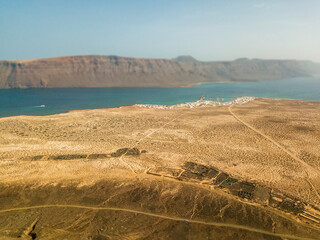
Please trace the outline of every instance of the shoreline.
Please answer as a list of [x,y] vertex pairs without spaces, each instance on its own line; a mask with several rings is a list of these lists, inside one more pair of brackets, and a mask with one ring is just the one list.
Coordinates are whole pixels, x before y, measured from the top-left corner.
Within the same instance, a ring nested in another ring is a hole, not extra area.
[[[56,116],[56,115],[72,113],[77,112],[83,112],[99,110],[107,110],[118,109],[116,110],[127,108],[131,108],[135,107],[143,109],[147,108],[150,109],[176,109],[185,107],[186,108],[193,108],[209,106],[223,106],[238,105],[247,103],[256,99],[263,99],[280,100],[284,100],[304,102],[311,102],[318,103],[318,101],[303,100],[299,99],[279,98],[254,97],[250,97],[244,96],[245,97],[240,97],[228,102],[220,102],[209,100],[199,100],[192,102],[188,102],[170,105],[145,104],[137,104],[120,106],[116,107],[104,108],[100,108],[78,109],[74,109],[56,113],[41,115],[27,115],[25,114],[8,116],[0,117],[0,120],[5,119],[17,117],[41,117]],[[239,103],[233,102],[238,99],[242,99],[243,98],[247,98],[251,100],[245,102]]]
[[[88,88],[90,89],[111,88],[165,88],[163,89],[172,88],[191,88],[205,84],[227,83],[240,83],[238,84],[245,83],[257,82],[266,81],[275,81],[283,79],[281,78],[277,79],[273,79],[251,80],[240,80],[236,81],[228,80],[216,81],[212,81],[193,83],[184,84],[164,85],[156,85],[158,84],[152,85],[138,85],[134,86],[130,85],[124,85],[120,86],[116,85],[112,86],[92,86],[72,87],[24,87],[4,88],[0,88],[0,90],[17,90],[38,89],[84,89]],[[294,77],[297,78],[299,77]]]
[[[197,100],[202,96],[215,101],[215,97],[224,97],[225,101],[230,101],[237,97],[246,96],[252,96],[262,98],[270,98],[289,99],[303,101],[312,101],[319,102],[320,100],[318,93],[320,89],[320,78],[303,78],[298,80],[288,79],[264,81],[261,83],[248,83],[224,82],[217,82],[213,83],[204,81],[187,85],[183,87],[157,87],[151,88],[147,87],[123,88],[119,87],[109,88],[42,88],[36,89],[32,88],[24,89],[0,89],[0,118],[16,116],[44,116],[83,110],[116,108],[134,105],[143,105],[154,104],[170,106]],[[307,83],[311,83],[310,87],[303,87]],[[207,105],[222,105],[215,103]],[[278,88],[278,80],[279,82],[279,90],[273,91]],[[10,97],[14,98],[13,102],[10,101]],[[57,101],[58,96],[61,100]]]
[[289,79],[310,78],[316,78],[320,77],[320,74],[311,74],[313,75],[303,76],[298,76],[285,78],[267,79],[255,79],[253,80],[249,79],[233,80],[227,79],[229,80],[211,81],[197,82],[193,83],[166,85],[159,85],[155,84],[147,85],[142,85],[144,84],[134,86],[125,84],[121,86],[117,85],[111,86],[90,86],[68,87],[22,87],[0,88],[0,90],[16,90],[37,89],[69,89],[80,88],[78,89],[88,88],[93,89],[98,88],[165,88],[163,89],[170,88],[191,88],[202,85],[211,84],[229,83],[233,84],[233,83],[237,84],[248,83],[257,83],[265,81],[277,81],[285,79]]
[[191,108],[209,106],[221,106],[232,105],[243,104],[251,101],[255,99],[255,97],[240,97],[231,101],[225,102],[220,102],[209,100],[205,100],[201,99],[193,102],[188,102],[177,104],[171,105],[167,105],[145,104],[137,104],[121,106],[108,108],[104,108],[82,109],[77,109],[69,110],[65,112],[56,113],[45,115],[19,115],[0,117],[0,120],[5,118],[20,117],[38,117],[55,116],[55,115],[71,113],[76,112],[82,112],[98,110],[107,110],[118,109],[131,108],[136,107],[141,108],[166,109],[184,108],[182,107]]
[[223,102],[208,100],[201,99],[193,102],[187,102],[179,104],[175,104],[170,106],[166,105],[143,104],[135,104],[134,106],[145,108],[164,109],[170,109],[181,108],[185,107],[188,108],[192,108],[210,106],[226,106],[244,104],[254,100],[256,98],[254,97],[247,97],[246,96],[242,97],[236,98],[231,101],[225,102]]

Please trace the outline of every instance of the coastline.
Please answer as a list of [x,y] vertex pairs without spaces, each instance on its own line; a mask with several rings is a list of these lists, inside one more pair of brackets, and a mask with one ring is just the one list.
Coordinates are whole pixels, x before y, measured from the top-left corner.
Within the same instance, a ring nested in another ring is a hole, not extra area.
[[188,108],[193,108],[209,106],[223,106],[232,105],[245,104],[257,98],[254,97],[242,97],[226,102],[219,102],[210,100],[206,100],[202,99],[196,101],[177,104],[171,105],[167,105],[145,104],[137,104],[122,106],[107,108],[103,108],[81,109],[76,109],[70,110],[63,112],[45,115],[19,115],[0,117],[0,121],[2,119],[6,119],[16,117],[37,117],[56,116],[56,115],[72,113],[79,112],[85,112],[99,110],[105,111],[108,110],[130,109],[135,107],[142,108],[165,109]]
[[181,108],[185,107],[188,108],[192,108],[210,106],[226,106],[233,105],[244,104],[254,100],[256,98],[254,97],[248,97],[244,96],[244,97],[237,98],[231,101],[225,102],[223,102],[208,100],[201,99],[197,101],[191,102],[187,102],[179,104],[171,105],[172,106],[163,105],[143,104],[136,104],[133,106],[136,106],[146,108],[165,109],[170,109]]
[[220,102],[209,100],[200,100],[202,99],[196,101],[170,105],[146,104],[137,104],[120,106],[116,107],[104,108],[98,108],[78,109],[74,109],[62,112],[55,113],[51,114],[41,115],[29,115],[25,114],[8,116],[0,117],[0,121],[5,119],[25,117],[29,118],[36,117],[54,117],[60,115],[72,113],[83,113],[93,111],[97,111],[128,110],[135,108],[139,109],[149,109],[166,110],[170,110],[186,108],[187,109],[207,107],[223,106],[240,105],[248,103],[254,100],[264,100],[262,99],[271,100],[278,100],[276,101],[283,100],[294,101],[310,103],[318,103],[318,101],[301,100],[297,99],[283,98],[277,98],[255,97],[251,97],[246,96],[242,97],[236,98],[234,100],[226,102]]
[[[129,106],[137,104],[153,104],[169,106],[196,101],[202,96],[208,99],[224,98],[224,101],[230,101],[236,98],[244,96],[250,96],[274,99],[274,98],[302,100],[309,101],[320,101],[319,93],[320,89],[320,78],[305,78],[297,79],[292,78],[273,81],[269,81],[245,83],[238,84],[232,83],[200,83],[193,87],[185,88],[80,88],[42,89],[25,89],[11,90],[6,89],[0,90],[0,118],[12,116],[26,115],[35,116],[42,116],[63,113],[76,110],[115,108],[125,106]],[[210,105],[221,105],[215,103]]]
[[[165,88],[163,89],[172,88],[191,88],[197,86],[199,86],[205,84],[227,83],[240,83],[238,84],[245,83],[257,82],[266,81],[275,81],[283,79],[281,78],[276,78],[278,79],[274,79],[246,80],[240,80],[234,81],[230,80],[212,81],[198,82],[194,83],[182,84],[184,83],[179,84],[175,84],[169,85],[170,84],[160,85],[156,84],[144,85],[146,84],[134,85],[134,86],[130,84],[119,85],[101,86],[76,86],[64,87],[66,86],[56,87],[58,86],[52,87],[48,86],[44,87],[10,87],[0,88],[0,90],[11,90],[15,89],[15,90],[36,89],[95,89],[95,88],[99,89],[108,88],[106,89],[113,88]],[[300,78],[298,77],[293,77],[296,78]]]

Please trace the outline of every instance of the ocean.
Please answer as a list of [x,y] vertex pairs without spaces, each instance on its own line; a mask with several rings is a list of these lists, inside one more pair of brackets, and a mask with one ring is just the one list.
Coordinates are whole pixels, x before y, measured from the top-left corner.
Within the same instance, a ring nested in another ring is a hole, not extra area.
[[203,96],[207,99],[220,100],[229,101],[237,97],[246,96],[273,98],[282,98],[315,101],[320,101],[320,76],[304,78],[295,78],[255,82],[233,83],[209,83],[187,88],[65,88],[43,89],[0,89],[0,117],[5,117],[19,115],[47,115],[66,112],[71,110],[88,109],[109,108],[139,104],[152,104],[171,105],[186,102],[195,101]]

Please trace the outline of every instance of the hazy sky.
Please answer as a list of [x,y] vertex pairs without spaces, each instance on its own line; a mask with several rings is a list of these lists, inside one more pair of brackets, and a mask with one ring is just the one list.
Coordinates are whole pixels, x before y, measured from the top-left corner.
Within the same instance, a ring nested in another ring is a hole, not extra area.
[[191,55],[200,60],[230,60],[242,57],[256,58],[301,59],[308,59],[320,62],[320,0],[210,0],[206,1],[196,0],[117,0],[109,1],[89,0],[85,1],[77,0],[0,0],[0,59],[22,59],[58,56],[95,54],[155,58],[170,58],[180,55]]

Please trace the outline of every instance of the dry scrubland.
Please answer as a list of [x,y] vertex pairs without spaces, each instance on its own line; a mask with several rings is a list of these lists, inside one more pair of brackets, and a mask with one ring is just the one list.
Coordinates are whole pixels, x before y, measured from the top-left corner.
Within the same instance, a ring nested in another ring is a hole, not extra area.
[[[205,181],[203,175],[193,180],[191,175],[167,177],[161,173],[174,169],[181,173],[186,162],[193,162],[217,169],[242,182],[249,182],[283,195],[302,203],[309,209],[320,207],[319,197],[320,191],[320,103],[288,100],[266,99],[257,99],[243,105],[196,108],[166,109],[162,110],[131,107],[101,110],[74,111],[70,113],[39,117],[21,116],[0,119],[0,239],[191,239],[320,239],[320,225],[307,222],[295,214],[231,194],[223,188]],[[128,152],[121,148],[138,148]],[[157,171],[155,175],[147,174]]]

